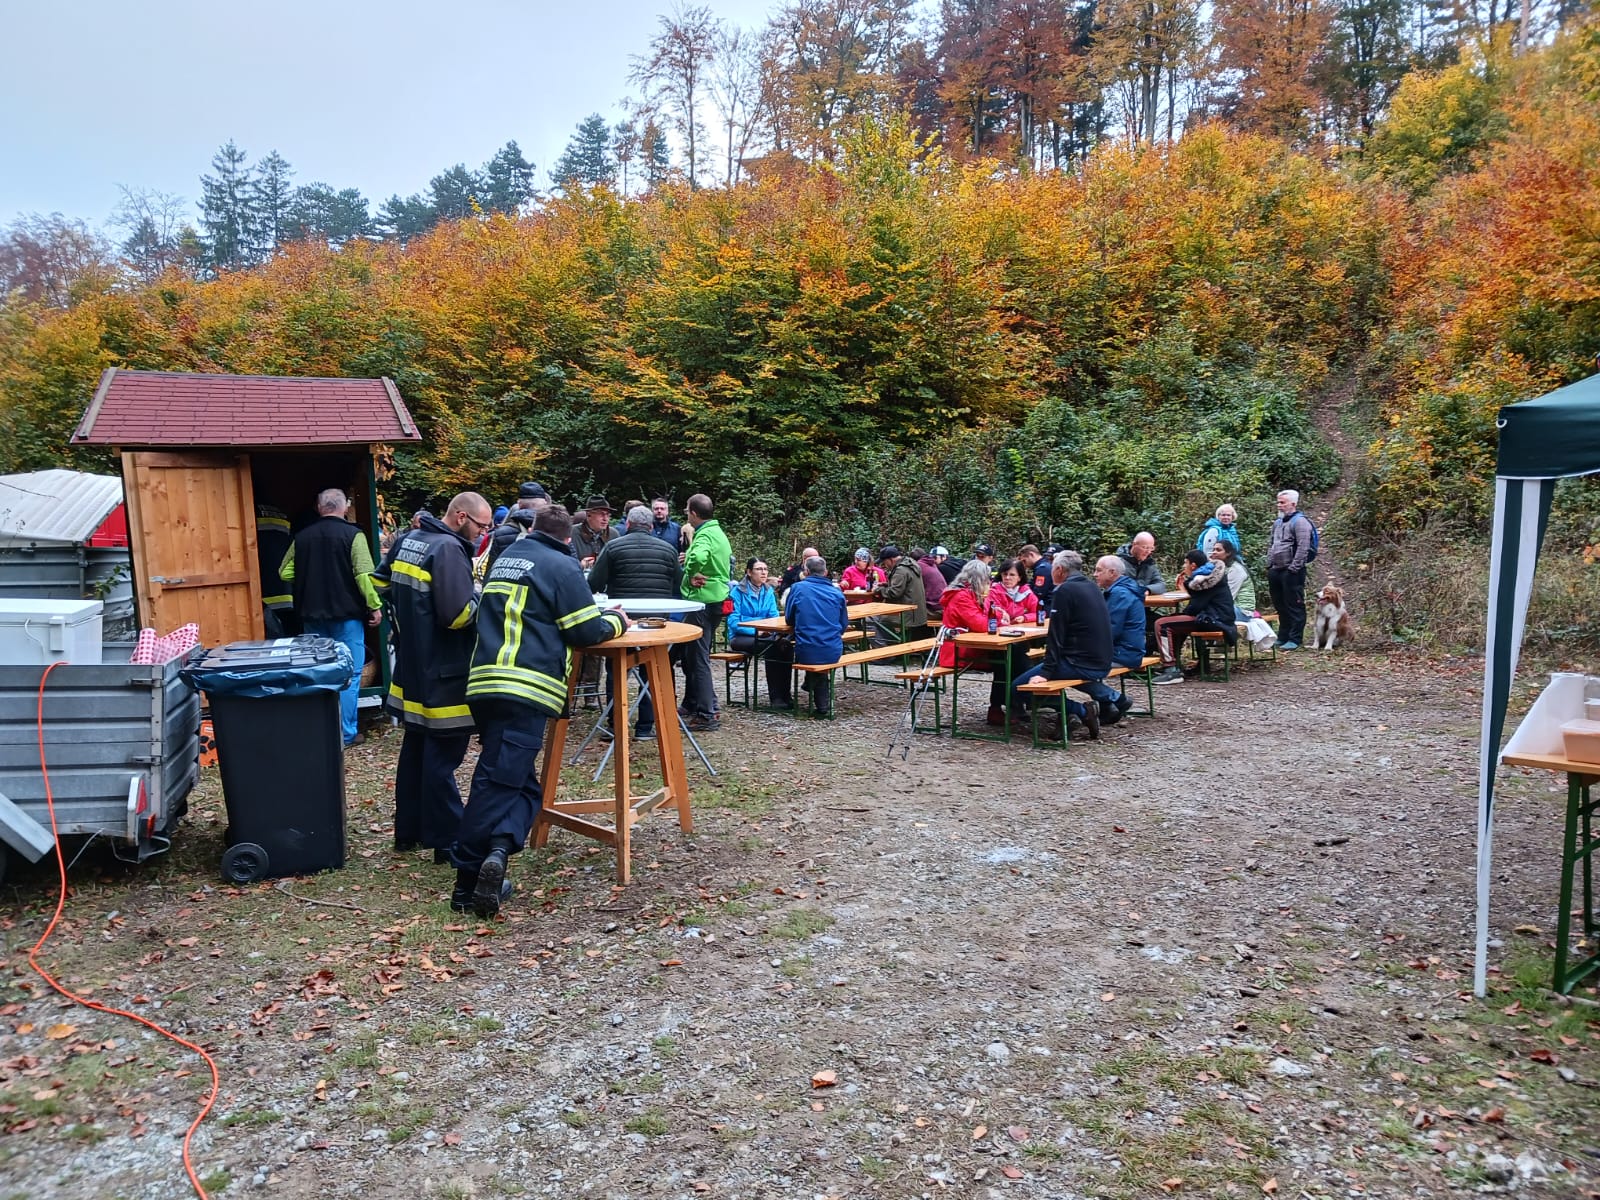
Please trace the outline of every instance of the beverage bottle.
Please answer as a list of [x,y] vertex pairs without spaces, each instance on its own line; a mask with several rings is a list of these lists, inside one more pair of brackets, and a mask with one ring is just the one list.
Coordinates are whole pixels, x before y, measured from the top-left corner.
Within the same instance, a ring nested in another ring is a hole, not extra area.
[[1047,610],[1044,604],[1040,604],[1037,609],[1036,616],[1036,622],[1039,627],[1044,627],[1047,619]]
[[992,607],[989,610],[987,625],[987,633],[994,636],[998,630],[998,620]]

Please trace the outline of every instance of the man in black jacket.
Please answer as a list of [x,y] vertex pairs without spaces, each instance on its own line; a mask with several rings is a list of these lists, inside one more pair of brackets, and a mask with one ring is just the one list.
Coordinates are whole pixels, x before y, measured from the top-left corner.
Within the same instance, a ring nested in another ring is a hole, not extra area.
[[1113,643],[1106,601],[1097,585],[1083,574],[1083,558],[1074,550],[1059,551],[1052,564],[1053,591],[1049,630],[1044,663],[1020,676],[1013,684],[1012,714],[1025,712],[1025,695],[1015,689],[1032,678],[1085,680],[1082,689],[1096,702],[1087,705],[1068,700],[1068,710],[1085,724],[1092,739],[1099,736],[1098,701],[1116,702],[1117,692],[1103,682],[1112,666]]
[[468,491],[452,499],[442,520],[423,513],[418,528],[405,531],[373,575],[373,583],[390,608],[396,660],[385,706],[404,728],[394,786],[396,851],[408,851],[420,845],[434,850],[436,862],[448,862],[448,849],[455,840],[464,806],[454,777],[468,749],[473,723],[466,699],[467,673],[476,636],[477,599],[472,576],[472,531],[489,522],[493,513],[483,496]]
[[[366,535],[347,518],[351,504],[343,491],[330,487],[317,496],[317,517],[296,534],[279,569],[280,577],[291,586],[295,609],[305,633],[337,640],[349,650],[355,672],[339,698],[343,742],[348,746],[357,741],[360,680],[366,656],[363,624],[376,627],[381,619],[381,604],[371,581],[374,565]],[[475,530],[477,536],[486,531],[486,526]]]
[[[610,599],[674,599],[679,598],[682,572],[677,553],[653,531],[653,513],[641,505],[626,513],[625,532],[602,547],[587,580],[592,593],[603,593]],[[654,708],[650,695],[640,697],[635,737],[645,739],[654,738]],[[607,685],[608,696],[615,700],[615,685],[608,672]]]
[[509,894],[505,880],[508,857],[521,849],[543,799],[536,765],[548,719],[561,716],[567,703],[570,651],[617,637],[630,625],[625,615],[599,611],[578,565],[566,551],[572,523],[567,509],[554,505],[536,518],[534,530],[507,550],[488,572],[477,615],[477,638],[467,682],[467,697],[483,746],[472,778],[471,793],[451,855],[458,870],[451,905],[460,911],[470,906],[479,917],[494,917]]

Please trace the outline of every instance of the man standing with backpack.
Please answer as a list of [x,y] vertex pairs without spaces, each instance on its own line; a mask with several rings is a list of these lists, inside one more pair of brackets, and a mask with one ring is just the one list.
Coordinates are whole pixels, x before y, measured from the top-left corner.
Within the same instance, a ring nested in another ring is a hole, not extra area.
[[1299,648],[1306,620],[1305,599],[1306,565],[1315,559],[1318,548],[1317,531],[1310,519],[1298,511],[1299,492],[1289,489],[1277,493],[1277,504],[1279,515],[1272,525],[1268,556],[1268,580],[1272,601],[1279,617],[1278,650],[1294,650]]

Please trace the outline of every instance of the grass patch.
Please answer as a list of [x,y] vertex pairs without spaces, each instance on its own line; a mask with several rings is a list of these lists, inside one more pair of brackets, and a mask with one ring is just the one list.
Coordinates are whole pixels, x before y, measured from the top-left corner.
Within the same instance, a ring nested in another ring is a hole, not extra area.
[[363,1033],[353,1043],[338,1054],[334,1061],[336,1066],[344,1070],[372,1068],[378,1064],[378,1036],[374,1033]]
[[680,1050],[675,1040],[671,1036],[663,1035],[655,1038],[652,1043],[652,1048],[658,1056],[669,1060],[678,1057]]
[[591,1122],[590,1114],[582,1108],[576,1108],[564,1111],[559,1115],[562,1122],[571,1128],[580,1129],[586,1128]]
[[791,908],[781,920],[770,926],[767,932],[770,936],[793,940],[801,940],[822,932],[836,923],[833,917],[815,910],[802,908]]
[[219,1168],[201,1177],[200,1182],[205,1191],[210,1194],[217,1194],[224,1190],[231,1185],[233,1178],[230,1171],[225,1168]]
[[639,1115],[629,1118],[624,1125],[626,1132],[642,1134],[647,1137],[661,1136],[669,1132],[670,1127],[665,1113],[657,1108],[649,1108]]
[[894,1165],[889,1161],[873,1155],[864,1155],[861,1160],[861,1168],[864,1173],[875,1181],[885,1181],[894,1170]]
[[713,787],[695,787],[695,806],[722,809],[752,819],[769,815],[773,809],[775,796],[783,789],[777,784],[747,782],[743,780],[726,777]]

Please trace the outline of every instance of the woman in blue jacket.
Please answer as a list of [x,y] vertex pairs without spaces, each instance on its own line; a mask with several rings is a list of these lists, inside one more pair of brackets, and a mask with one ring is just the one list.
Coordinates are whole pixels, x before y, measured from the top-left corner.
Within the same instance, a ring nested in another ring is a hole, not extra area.
[[727,632],[730,649],[760,658],[764,662],[770,704],[786,708],[792,706],[791,683],[792,648],[789,639],[774,634],[760,634],[746,623],[754,620],[779,617],[776,589],[768,582],[769,569],[764,560],[753,558],[748,561],[744,577],[730,589],[729,596],[733,608],[727,619]]

